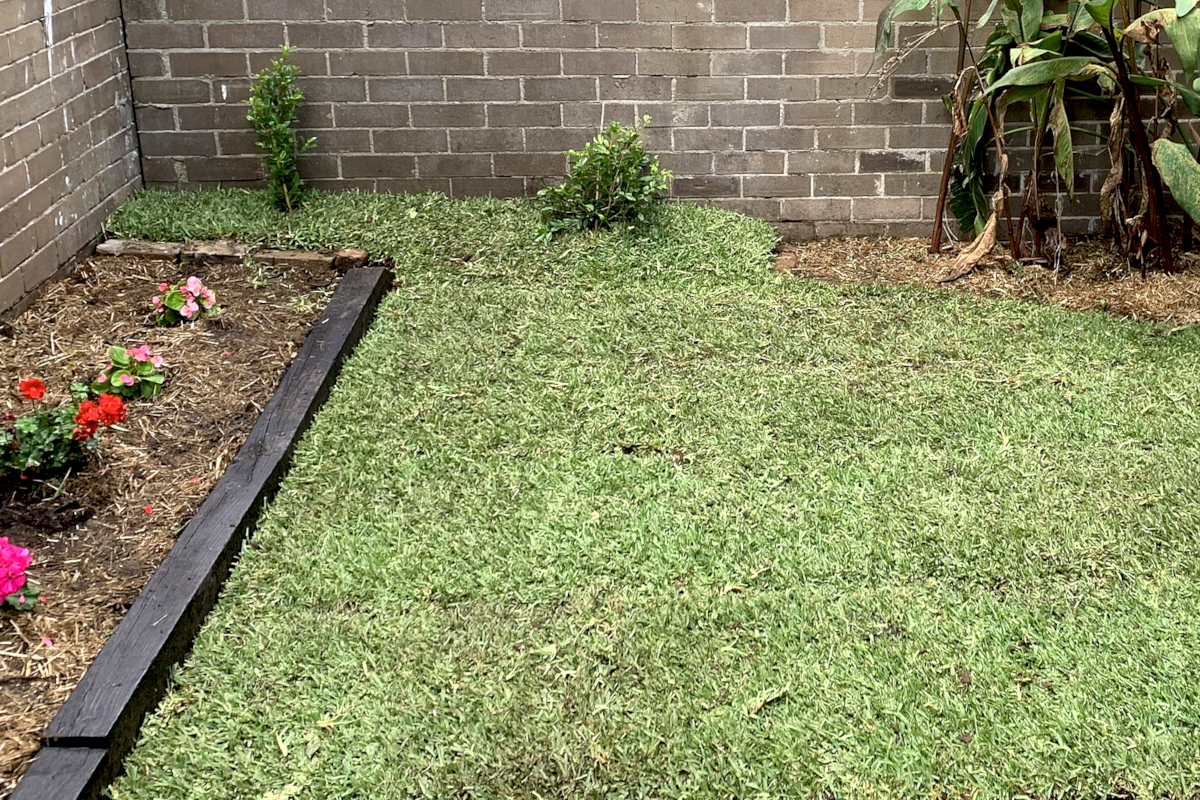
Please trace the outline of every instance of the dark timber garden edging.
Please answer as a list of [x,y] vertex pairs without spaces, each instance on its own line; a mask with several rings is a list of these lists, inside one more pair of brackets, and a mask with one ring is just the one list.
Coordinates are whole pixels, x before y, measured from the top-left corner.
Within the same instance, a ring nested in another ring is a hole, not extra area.
[[218,596],[246,539],[253,531],[263,507],[273,496],[290,463],[294,448],[327,397],[346,357],[363,336],[391,282],[391,273],[382,267],[349,270],[233,462],[189,524],[42,737],[44,745],[10,800],[93,800],[117,776],[146,715],[156,707],[167,690],[171,668],[183,660]]

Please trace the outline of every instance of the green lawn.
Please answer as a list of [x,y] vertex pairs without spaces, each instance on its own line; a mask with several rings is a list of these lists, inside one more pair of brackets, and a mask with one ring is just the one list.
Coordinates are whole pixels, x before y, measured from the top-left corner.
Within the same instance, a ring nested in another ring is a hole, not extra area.
[[961,294],[816,284],[769,273],[770,228],[733,214],[676,205],[647,240],[617,235],[532,244],[538,220],[527,204],[418,197],[322,196],[291,222],[265,211],[255,195],[140,196],[112,221],[116,231],[170,238],[233,233],[282,245],[358,244],[397,257],[397,286],[299,451],[296,462],[166,703],[148,725],[113,798],[297,798],[990,798],[1200,797],[1200,416],[1200,334]]

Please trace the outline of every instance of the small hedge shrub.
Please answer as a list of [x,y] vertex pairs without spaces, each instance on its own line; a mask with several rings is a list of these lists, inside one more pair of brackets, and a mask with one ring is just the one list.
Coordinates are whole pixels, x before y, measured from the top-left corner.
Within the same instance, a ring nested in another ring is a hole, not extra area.
[[265,171],[268,182],[268,190],[274,204],[282,211],[292,211],[301,204],[303,183],[299,169],[299,156],[315,147],[315,138],[301,140],[298,136],[299,110],[305,96],[297,85],[299,68],[287,62],[291,50],[286,46],[281,49],[281,57],[273,61],[269,67],[253,77],[250,94],[248,119],[257,134],[257,146],[266,152]]
[[[538,196],[542,203],[543,224],[538,239],[545,242],[561,231],[615,228],[636,229],[646,222],[655,204],[666,196],[673,174],[659,166],[658,158],[648,154],[641,143],[641,127],[629,128],[614,122],[581,151],[569,151],[570,169],[564,183],[543,189]],[[643,126],[650,121],[644,117]]]

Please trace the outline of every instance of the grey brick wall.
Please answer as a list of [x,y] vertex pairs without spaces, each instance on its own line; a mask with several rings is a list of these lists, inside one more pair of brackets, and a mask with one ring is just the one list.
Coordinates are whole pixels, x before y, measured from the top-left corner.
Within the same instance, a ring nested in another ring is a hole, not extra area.
[[56,273],[100,232],[104,218],[132,191],[140,179],[119,0],[0,0],[0,313],[11,308]]
[[675,194],[734,208],[777,222],[793,238],[850,234],[927,234],[949,125],[939,98],[956,55],[952,40],[911,60],[877,98],[871,97],[874,21],[886,0],[124,0],[145,181],[164,188],[254,184],[260,175],[258,156],[244,114],[249,74],[264,67],[282,42],[290,43],[306,76],[303,125],[320,143],[303,168],[316,186],[398,192],[431,189],[455,195],[532,193],[564,171],[566,149],[581,146],[605,123],[652,116],[649,143],[676,174]]

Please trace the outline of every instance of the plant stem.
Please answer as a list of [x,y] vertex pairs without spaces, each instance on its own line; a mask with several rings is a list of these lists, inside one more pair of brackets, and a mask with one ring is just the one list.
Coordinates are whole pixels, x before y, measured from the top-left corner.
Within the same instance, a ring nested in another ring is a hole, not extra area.
[[[930,248],[930,253],[936,254],[941,252],[945,210],[953,168],[954,156],[959,143],[957,132],[952,129],[944,162]],[[972,12],[972,0],[966,0],[964,18],[957,19],[960,36],[956,74],[961,78],[966,63],[968,33]]]
[[1165,200],[1160,176],[1154,164],[1149,139],[1141,116],[1139,91],[1131,80],[1121,47],[1111,29],[1102,25],[1103,32],[1111,50],[1114,54],[1119,84],[1126,99],[1126,112],[1135,151],[1138,156],[1151,202],[1147,227],[1149,235],[1159,249],[1159,255],[1164,272],[1171,273],[1176,271],[1167,221]]

